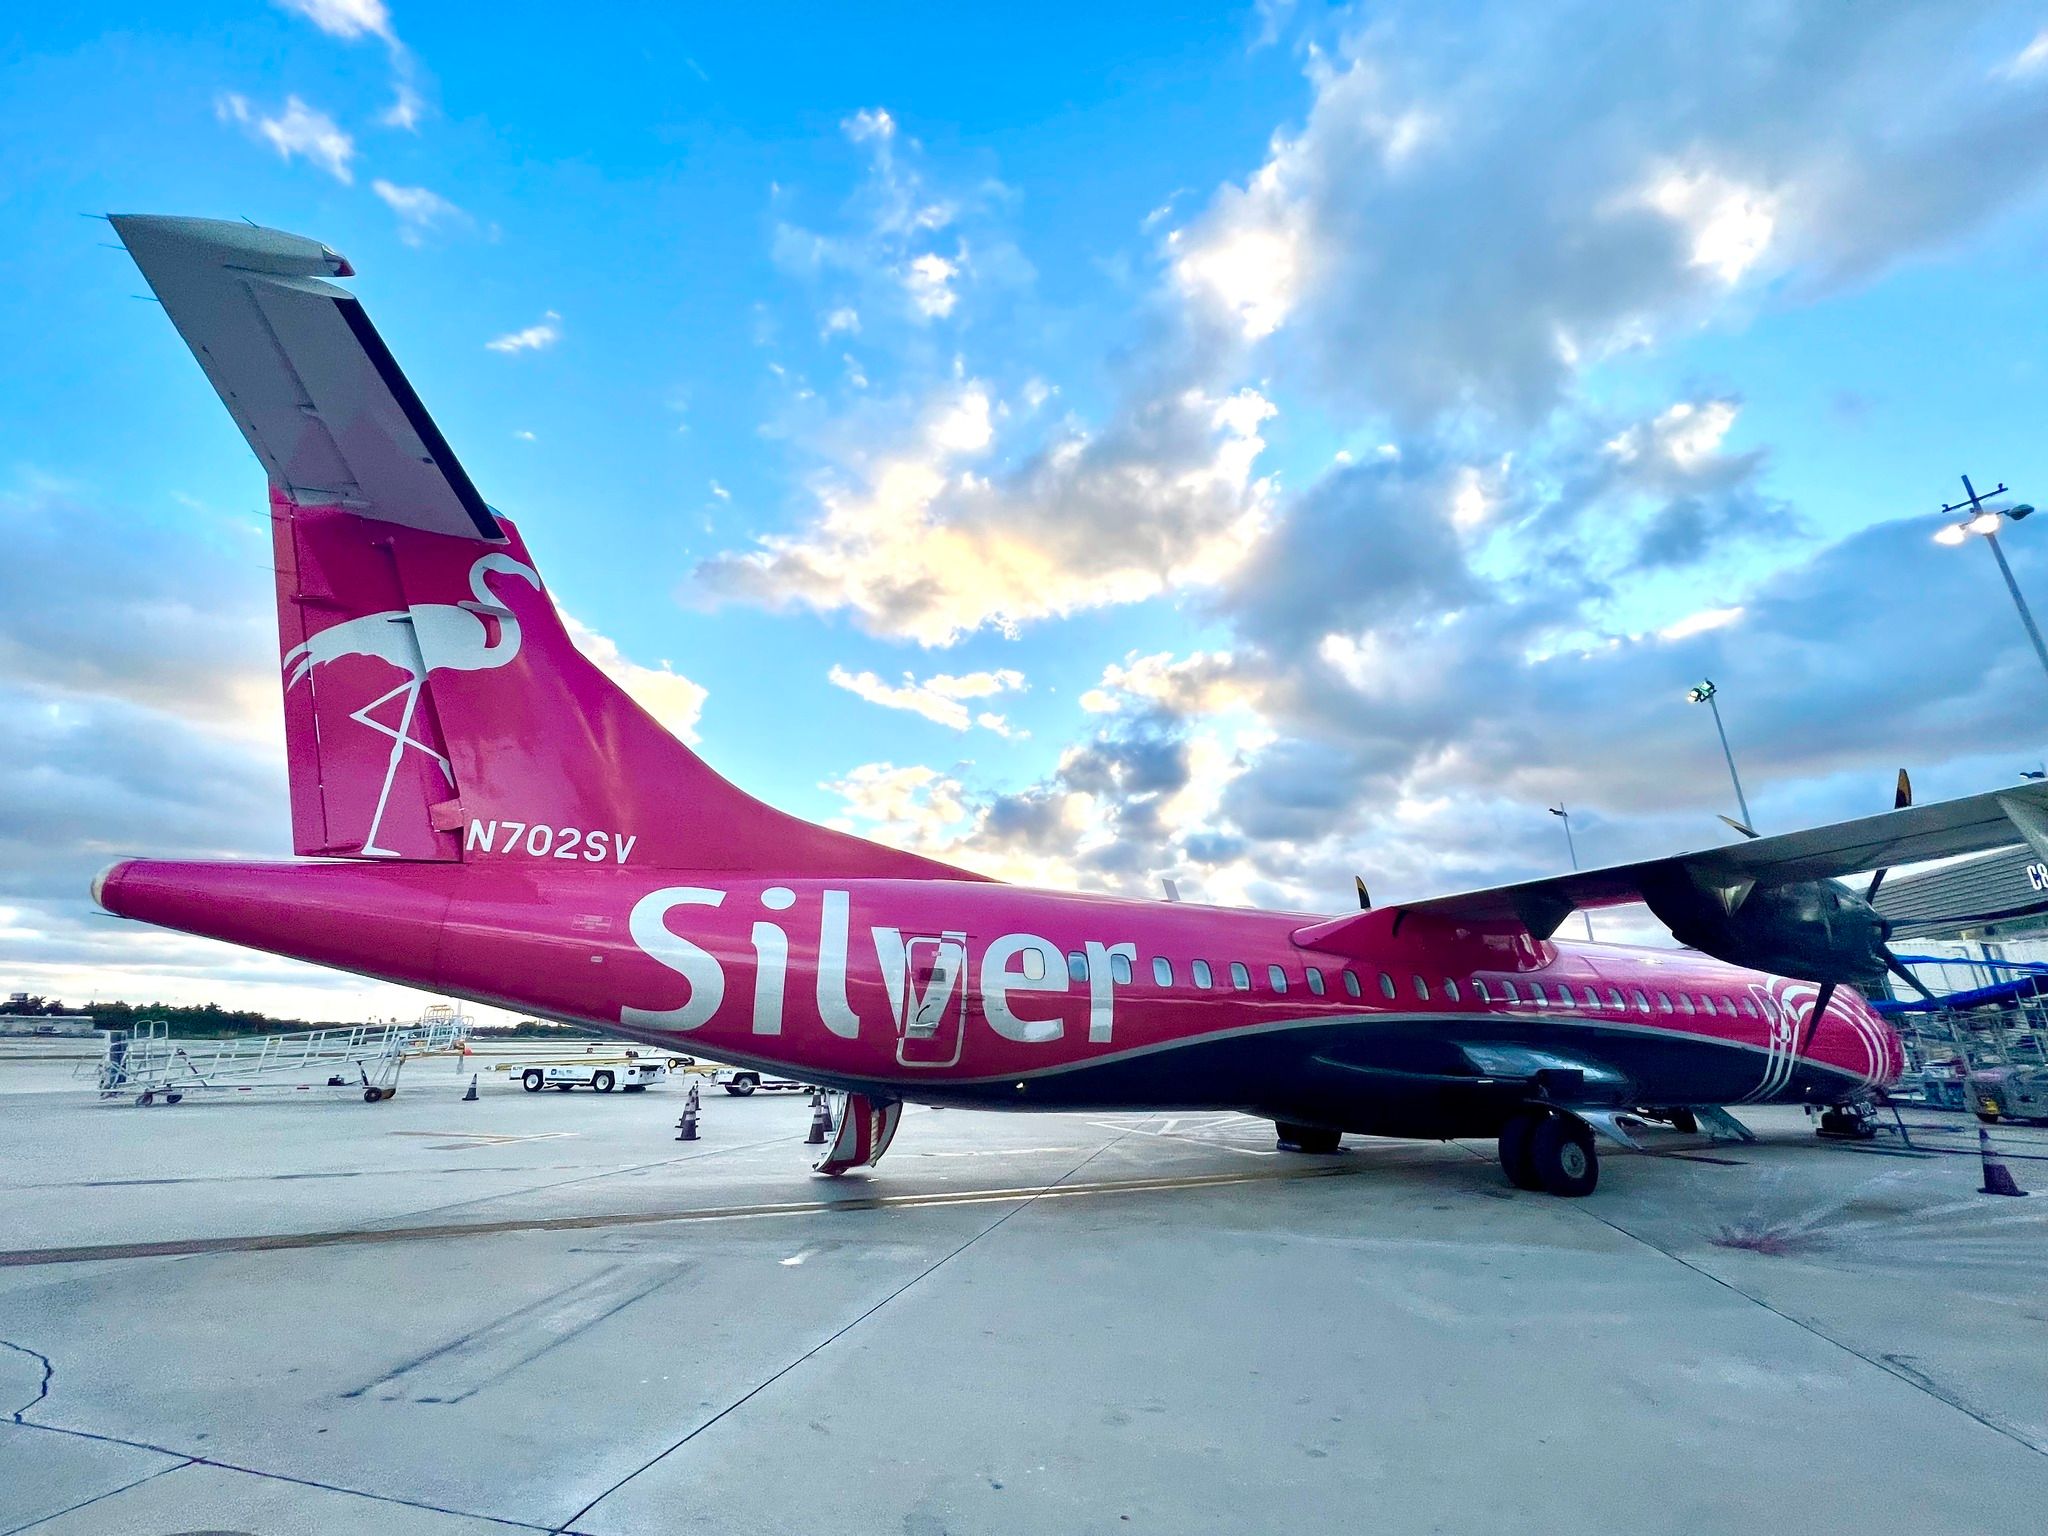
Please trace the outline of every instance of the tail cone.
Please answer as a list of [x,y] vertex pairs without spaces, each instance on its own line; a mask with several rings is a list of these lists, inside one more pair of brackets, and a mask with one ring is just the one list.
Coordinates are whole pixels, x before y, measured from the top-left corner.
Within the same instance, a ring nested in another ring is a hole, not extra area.
[[1984,1182],[1979,1192],[1984,1194],[2014,1197],[2023,1197],[2030,1193],[2018,1187],[2012,1174],[1991,1144],[1987,1130],[1980,1126],[1979,1133],[1981,1158]]

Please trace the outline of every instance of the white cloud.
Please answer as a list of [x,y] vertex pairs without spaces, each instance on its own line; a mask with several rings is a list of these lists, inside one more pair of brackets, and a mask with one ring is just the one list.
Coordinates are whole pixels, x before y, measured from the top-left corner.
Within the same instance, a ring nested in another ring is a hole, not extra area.
[[409,243],[417,244],[422,234],[444,222],[467,223],[469,217],[452,202],[423,186],[400,186],[380,178],[372,181],[372,191],[397,214],[405,227],[401,236]]
[[356,153],[354,139],[324,113],[312,108],[296,95],[289,96],[282,111],[274,116],[263,116],[239,93],[225,93],[216,99],[216,117],[241,125],[276,149],[282,159],[305,158],[345,184],[353,184],[351,163]]
[[1701,610],[1685,617],[1659,631],[1660,638],[1669,641],[1678,641],[1730,625],[1740,620],[1746,611],[1740,604]]
[[943,318],[951,314],[959,298],[951,285],[961,272],[958,264],[934,253],[926,253],[911,260],[904,271],[904,285],[917,311],[927,318]]
[[553,345],[560,337],[560,315],[549,309],[540,321],[523,329],[500,336],[485,344],[488,350],[509,354],[525,351],[537,351]]
[[2009,77],[2022,77],[2048,70],[2048,28],[2044,28],[2020,51],[1998,69],[1996,73]]
[[391,43],[396,42],[385,0],[274,0],[281,8],[301,15],[310,20],[322,31],[332,36],[351,41],[366,35]]
[[858,312],[851,306],[842,305],[832,310],[826,317],[821,328],[821,337],[827,338],[839,333],[858,334],[861,328]]
[[914,442],[862,460],[858,479],[824,479],[817,487],[821,514],[800,534],[766,536],[754,551],[720,555],[698,566],[698,584],[709,596],[852,610],[870,630],[942,646],[986,625],[1010,631],[1029,620],[1140,600],[1178,587],[1214,583],[1236,566],[1266,518],[1272,487],[1252,473],[1264,443],[1258,429],[1274,408],[1253,390],[1217,397],[1187,388],[1141,404],[1096,436],[1071,427],[1012,471],[994,479],[960,472],[956,461],[990,448],[995,408],[984,385],[971,380],[949,384],[926,408]]
[[674,671],[666,660],[652,668],[627,659],[614,640],[587,627],[566,612],[561,615],[571,641],[586,656],[674,735],[688,744],[697,742],[697,727],[708,692],[703,686]]
[[1682,172],[1663,172],[1644,192],[1645,202],[1684,228],[1690,238],[1691,264],[1712,270],[1724,283],[1735,284],[1767,251],[1777,224],[1777,197],[1711,171]]
[[716,479],[711,479],[709,483],[709,490],[714,497],[723,502],[731,502],[731,492]]
[[1026,685],[1023,673],[1010,669],[986,670],[961,675],[937,674],[920,682],[907,671],[900,685],[890,685],[872,671],[853,673],[835,664],[827,676],[833,684],[882,707],[911,712],[957,731],[965,731],[974,723],[1005,737],[1015,734],[1004,717],[987,711],[975,716],[965,701],[989,698],[1002,693],[1022,690]]

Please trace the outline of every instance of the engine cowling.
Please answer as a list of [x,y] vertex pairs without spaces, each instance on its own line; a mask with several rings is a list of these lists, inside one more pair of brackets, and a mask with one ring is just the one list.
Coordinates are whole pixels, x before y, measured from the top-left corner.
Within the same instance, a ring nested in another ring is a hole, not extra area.
[[1890,925],[1863,896],[1832,880],[1807,881],[1735,891],[1704,889],[1681,874],[1644,888],[1645,902],[1678,941],[1729,963],[1819,983],[1868,984],[1885,975]]

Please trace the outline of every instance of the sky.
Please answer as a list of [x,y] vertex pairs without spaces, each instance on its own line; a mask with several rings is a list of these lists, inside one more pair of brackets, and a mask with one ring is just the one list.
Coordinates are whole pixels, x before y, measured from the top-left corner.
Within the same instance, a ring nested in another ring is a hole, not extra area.
[[[274,857],[290,853],[262,472],[103,222],[106,211],[242,218],[319,238],[354,263],[354,287],[486,499],[513,518],[587,646],[722,772],[785,809],[1022,882],[1310,910],[1445,892],[1564,868],[1561,803],[1589,865],[1716,844],[1735,801],[1709,718],[1684,693],[1711,675],[1757,824],[1773,831],[1883,809],[1900,765],[1925,799],[1996,787],[2041,764],[2048,686],[1981,542],[1934,544],[1960,475],[2048,499],[2042,351],[2048,308],[2048,4],[1516,3],[1031,7],[613,7],[594,25],[552,6],[432,7],[388,0],[204,0],[176,6],[15,7],[0,30],[0,698],[0,991],[224,1003],[319,1019],[414,1010],[416,995],[97,916],[85,894],[92,872],[123,855]],[[2048,517],[2005,537],[2021,585],[2048,598]]]

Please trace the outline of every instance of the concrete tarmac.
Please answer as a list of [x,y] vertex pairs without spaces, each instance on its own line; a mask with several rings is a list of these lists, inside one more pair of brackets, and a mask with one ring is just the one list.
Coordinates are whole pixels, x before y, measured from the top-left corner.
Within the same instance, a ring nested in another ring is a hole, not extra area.
[[[1810,1532],[2037,1530],[2048,1495],[2048,1201],[1980,1197],[1973,1121],[1908,1112],[1920,1150],[1818,1144],[1797,1111],[1752,1111],[1759,1146],[1654,1133],[1651,1156],[1604,1151],[1602,1188],[1575,1203],[1509,1189],[1486,1145],[1351,1141],[1333,1158],[1276,1154],[1268,1126],[1230,1115],[999,1115],[913,1109],[879,1170],[836,1182],[810,1175],[803,1098],[705,1094],[702,1141],[674,1141],[682,1092],[531,1094],[487,1072],[479,1103],[447,1061],[414,1063],[390,1103],[318,1094],[102,1105],[54,1063],[0,1059],[0,1532],[888,1532],[1248,1532],[1337,1526],[1382,1532],[1696,1532],[1791,1524]],[[2000,1130],[2020,1183],[2048,1189],[2048,1131]]]

